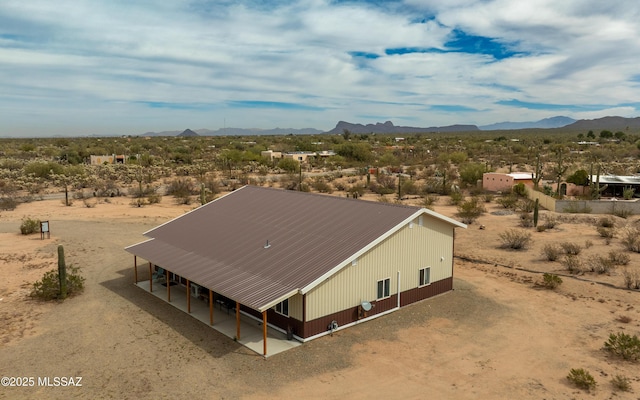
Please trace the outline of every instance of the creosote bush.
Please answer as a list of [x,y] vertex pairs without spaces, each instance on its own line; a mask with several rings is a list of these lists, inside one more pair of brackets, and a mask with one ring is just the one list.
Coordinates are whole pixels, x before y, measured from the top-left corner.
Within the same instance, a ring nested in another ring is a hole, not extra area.
[[578,244],[570,242],[564,242],[559,244],[567,255],[579,255],[582,249],[581,248]]
[[478,197],[473,197],[466,201],[461,202],[457,207],[458,211],[457,216],[461,219],[463,223],[468,224],[472,223],[481,215],[486,211],[484,206]]
[[597,221],[597,225],[598,227],[607,228],[614,228],[615,226],[615,220],[611,217],[602,217]]
[[625,376],[621,375],[616,375],[612,378],[611,383],[615,390],[627,392],[631,391],[631,380]]
[[579,388],[589,391],[596,388],[596,382],[592,375],[586,370],[582,368],[574,369],[572,368],[569,373],[567,377],[568,380]]
[[512,229],[505,232],[498,234],[502,242],[502,248],[507,248],[515,250],[525,250],[529,245],[531,241],[531,234],[523,230]]
[[549,261],[554,261],[558,260],[558,259],[563,252],[562,248],[558,245],[554,243],[550,244],[546,244],[543,248],[543,254],[545,259]]
[[562,261],[563,266],[572,274],[579,274],[583,272],[582,262],[578,256],[572,255],[565,255]]
[[623,332],[609,334],[609,339],[605,342],[604,347],[605,350],[614,355],[622,358],[625,360],[635,362],[640,361],[640,339],[635,335],[632,336]]
[[626,249],[630,251],[640,253],[640,229],[636,228],[627,228],[623,230],[621,237],[621,242]]
[[34,233],[39,232],[40,228],[40,220],[29,218],[31,217],[27,217],[23,218],[20,226],[20,230],[22,235],[28,235]]
[[640,273],[637,271],[629,271],[629,270],[625,268],[622,274],[623,274],[624,284],[626,288],[631,289],[640,289]]
[[591,272],[594,272],[600,274],[608,274],[615,266],[612,260],[608,257],[597,255],[593,255],[588,261],[589,268]]
[[512,194],[508,194],[503,196],[496,200],[496,203],[507,209],[513,209],[516,207],[518,200],[517,196],[516,196]]
[[545,274],[544,272],[542,281],[538,283],[538,285],[548,289],[555,289],[563,283],[562,279],[558,276],[554,274],[546,273]]
[[611,250],[608,255],[609,259],[611,260],[614,265],[628,265],[630,261],[630,257],[628,254]]
[[[58,270],[52,270],[45,273],[41,280],[33,283],[32,291],[30,296],[44,300],[51,300],[58,299],[60,295],[60,284]],[[67,297],[70,297],[80,293],[84,288],[84,284],[85,278],[79,274],[80,269],[71,265],[67,267],[66,279],[67,285]]]
[[558,219],[554,216],[550,215],[546,215],[544,224],[547,229],[552,229],[556,227],[559,223]]

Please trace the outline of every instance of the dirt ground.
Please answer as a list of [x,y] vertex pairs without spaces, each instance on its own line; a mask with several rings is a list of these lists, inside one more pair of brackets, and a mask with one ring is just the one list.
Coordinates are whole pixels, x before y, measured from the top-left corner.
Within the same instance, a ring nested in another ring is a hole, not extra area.
[[[133,257],[122,248],[144,239],[141,233],[193,208],[174,205],[169,197],[160,204],[141,208],[130,207],[128,198],[116,198],[87,209],[80,201],[67,208],[55,199],[20,205],[15,211],[0,213],[0,376],[15,377],[82,377],[82,387],[0,387],[0,399],[33,398],[110,398],[119,399],[196,397],[205,399],[334,398],[561,399],[640,399],[640,365],[611,358],[602,348],[610,333],[623,332],[640,335],[640,293],[610,286],[623,286],[619,267],[609,275],[567,276],[560,263],[543,261],[540,252],[545,243],[576,242],[585,248],[581,257],[622,249],[616,238],[607,246],[594,229],[594,215],[569,215],[552,231],[532,232],[533,248],[522,252],[499,249],[499,233],[518,226],[518,215],[495,215],[500,209],[495,205],[467,230],[457,229],[454,291],[413,305],[386,316],[307,343],[295,349],[265,359],[134,286]],[[67,262],[81,267],[86,280],[85,293],[61,303],[44,303],[29,299],[31,283],[56,266],[56,247],[64,244]],[[40,234],[25,236],[18,234],[22,216],[50,221],[51,239],[40,240]],[[571,368],[586,368],[599,383],[590,394],[569,384],[566,378]],[[564,281],[557,291],[539,289],[534,284],[542,275],[534,271],[561,273]],[[616,392],[610,382],[617,374],[631,379],[632,392]],[[456,210],[441,200],[434,210],[453,217]],[[640,255],[632,253],[628,269],[640,269]],[[638,225],[638,216],[617,223]]]

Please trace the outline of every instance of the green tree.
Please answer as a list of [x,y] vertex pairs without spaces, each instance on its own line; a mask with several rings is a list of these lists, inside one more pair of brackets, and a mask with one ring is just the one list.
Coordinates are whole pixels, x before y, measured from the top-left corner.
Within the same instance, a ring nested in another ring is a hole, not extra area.
[[464,184],[470,186],[475,186],[479,180],[482,180],[483,173],[485,172],[485,165],[481,163],[466,163],[460,166],[459,171],[460,181]]
[[299,162],[291,158],[282,158],[278,163],[277,167],[289,173],[293,173],[297,171],[300,167]]

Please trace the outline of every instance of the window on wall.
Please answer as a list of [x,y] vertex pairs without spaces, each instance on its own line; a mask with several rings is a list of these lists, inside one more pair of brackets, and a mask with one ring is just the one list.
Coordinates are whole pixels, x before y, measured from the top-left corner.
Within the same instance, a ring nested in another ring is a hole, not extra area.
[[276,304],[275,309],[275,311],[279,314],[286,316],[289,316],[288,302],[288,298],[280,303]]
[[427,267],[419,270],[419,285],[422,286],[431,284],[430,279],[430,267]]
[[377,299],[382,299],[390,296],[390,278],[386,278],[386,279],[378,281],[377,284]]

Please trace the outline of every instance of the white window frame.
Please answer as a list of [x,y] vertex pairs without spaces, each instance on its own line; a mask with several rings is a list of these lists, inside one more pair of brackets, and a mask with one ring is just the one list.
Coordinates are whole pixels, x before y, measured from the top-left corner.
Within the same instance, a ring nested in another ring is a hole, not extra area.
[[[273,307],[276,313],[284,316],[289,317],[289,306],[288,299],[286,299],[281,302],[277,304]],[[286,302],[286,306],[285,308],[285,304]]]
[[[430,272],[431,268],[429,265],[428,267],[422,268],[419,271],[419,287],[422,287],[427,286],[431,284],[431,276]],[[429,279],[425,282],[425,277]]]
[[[391,285],[390,277],[377,281],[376,288],[376,296],[377,300],[380,300],[388,298],[391,296],[390,289],[390,283]],[[380,292],[380,285],[382,282],[382,297],[379,296]]]

